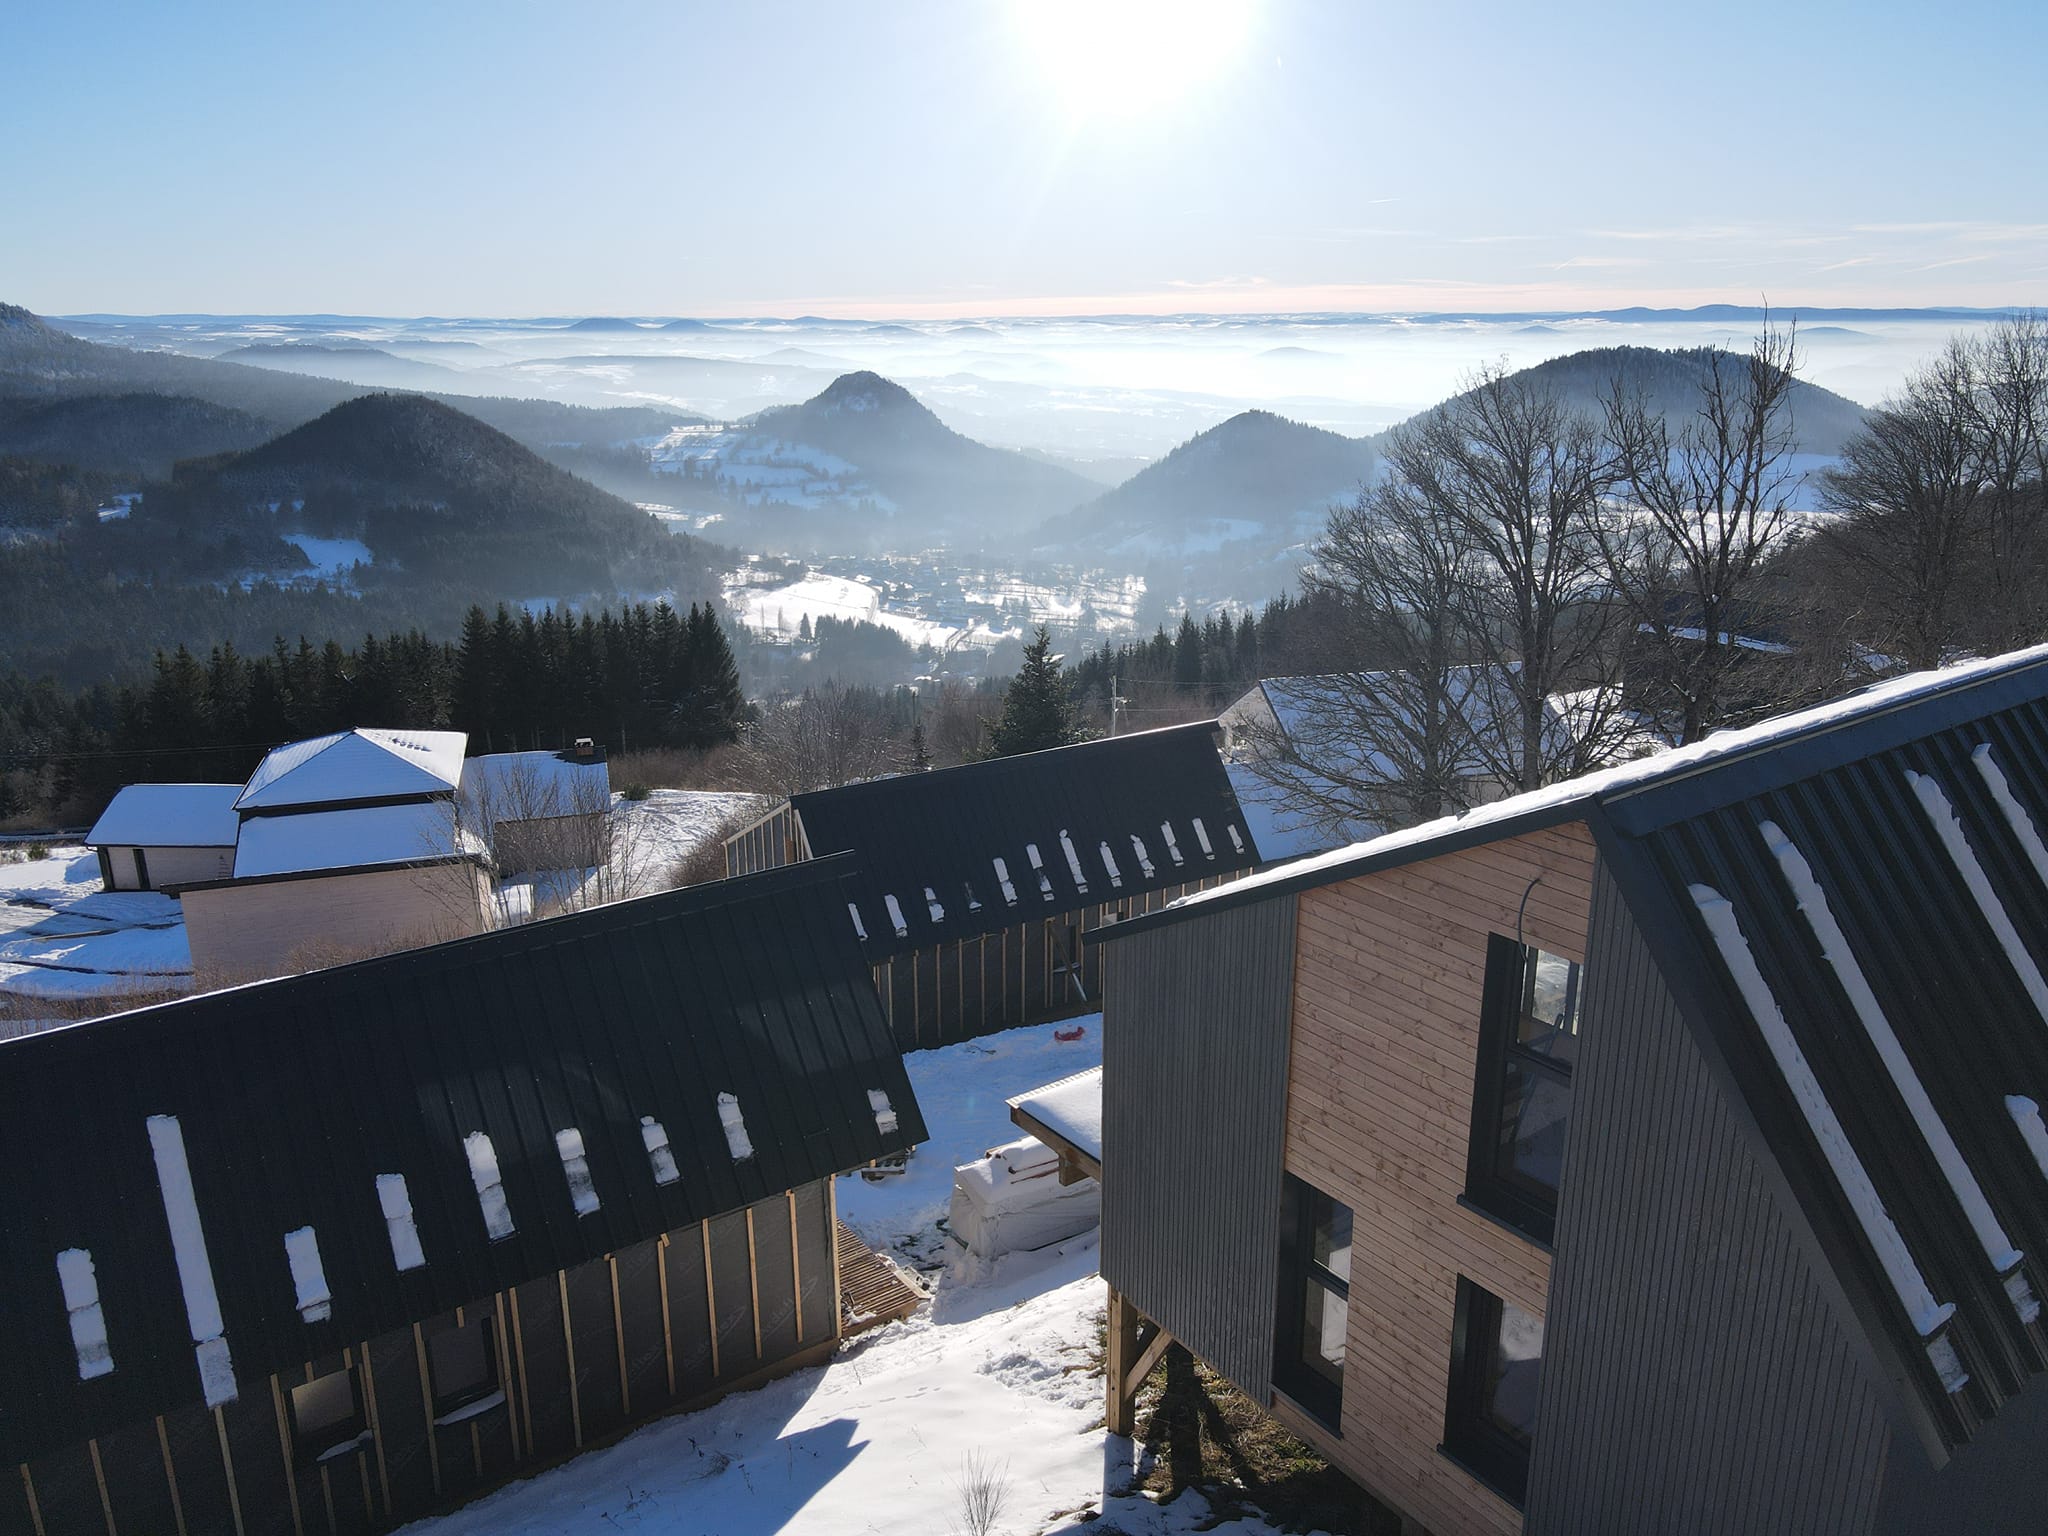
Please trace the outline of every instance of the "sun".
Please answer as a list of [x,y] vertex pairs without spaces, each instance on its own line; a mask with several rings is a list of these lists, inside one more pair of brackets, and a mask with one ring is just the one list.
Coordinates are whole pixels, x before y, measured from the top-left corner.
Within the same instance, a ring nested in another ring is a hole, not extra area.
[[1214,80],[1236,60],[1245,45],[1255,10],[1254,0],[1012,0],[1018,37],[1042,80],[1074,114],[1130,116],[1164,109]]

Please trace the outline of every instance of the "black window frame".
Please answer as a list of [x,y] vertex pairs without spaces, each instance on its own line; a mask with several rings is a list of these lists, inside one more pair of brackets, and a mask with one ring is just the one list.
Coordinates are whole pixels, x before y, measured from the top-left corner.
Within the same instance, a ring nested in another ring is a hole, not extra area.
[[152,889],[147,859],[145,850],[139,846],[131,849],[132,861],[140,889],[147,890]]
[[[368,1426],[360,1380],[354,1365],[348,1365],[292,1385],[286,1393],[295,1462],[301,1465],[317,1464],[352,1447],[359,1447],[368,1435]],[[299,1393],[305,1388],[337,1377],[345,1377],[349,1388],[351,1408],[350,1416],[318,1430],[309,1429],[302,1425]]]
[[1505,1301],[1462,1275],[1457,1279],[1457,1295],[1442,1451],[1519,1509],[1525,1502],[1534,1431],[1527,1440],[1503,1430],[1486,1408],[1498,1353]]
[[[1553,1240],[1558,1206],[1558,1191],[1545,1194],[1503,1168],[1501,1131],[1506,1108],[1508,1071],[1512,1065],[1571,1092],[1574,1075],[1573,1064],[1528,1048],[1521,1041],[1518,1025],[1532,960],[1542,949],[1496,933],[1489,937],[1477,1059],[1465,1197],[1470,1204],[1547,1247]],[[1567,991],[1575,1038],[1583,999],[1583,966],[1562,956],[1571,968]]]
[[1342,1366],[1335,1382],[1306,1362],[1301,1347],[1306,1322],[1306,1288],[1313,1283],[1345,1304],[1348,1324],[1349,1280],[1337,1276],[1313,1257],[1315,1201],[1325,1201],[1351,1219],[1355,1215],[1347,1204],[1291,1174],[1283,1174],[1273,1379],[1275,1387],[1333,1432],[1340,1430],[1342,1405]]
[[[425,1338],[428,1369],[428,1382],[432,1395],[432,1413],[436,1421],[502,1392],[494,1317],[488,1312],[468,1317],[465,1322],[436,1331]],[[452,1391],[444,1390],[440,1381],[436,1347],[440,1340],[471,1330],[480,1330],[485,1377],[481,1385],[466,1386]]]

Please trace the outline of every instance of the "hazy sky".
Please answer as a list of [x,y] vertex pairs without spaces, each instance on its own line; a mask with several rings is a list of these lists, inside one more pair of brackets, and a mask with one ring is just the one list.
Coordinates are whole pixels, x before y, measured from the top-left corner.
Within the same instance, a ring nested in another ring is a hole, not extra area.
[[2048,37],[2041,0],[1947,4],[1449,4],[1431,0],[984,0],[563,4],[103,5],[67,0],[11,8],[0,88],[7,189],[0,211],[0,298],[45,311],[445,314],[922,314],[1542,308],[1728,303],[2048,305],[2048,166],[2031,66]]

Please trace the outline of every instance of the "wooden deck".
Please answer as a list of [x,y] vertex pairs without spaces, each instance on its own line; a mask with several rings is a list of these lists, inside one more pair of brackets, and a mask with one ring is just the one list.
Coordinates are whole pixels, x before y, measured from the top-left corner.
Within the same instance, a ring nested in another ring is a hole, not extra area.
[[863,1331],[911,1315],[927,1294],[902,1268],[874,1253],[844,1222],[837,1223],[836,1254],[841,1296],[842,1337],[851,1337]]

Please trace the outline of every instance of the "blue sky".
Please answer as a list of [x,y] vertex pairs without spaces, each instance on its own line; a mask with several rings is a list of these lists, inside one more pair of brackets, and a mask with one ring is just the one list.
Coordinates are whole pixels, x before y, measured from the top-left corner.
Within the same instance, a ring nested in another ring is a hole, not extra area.
[[72,0],[12,13],[0,113],[10,188],[0,220],[0,297],[44,312],[343,312],[389,314],[923,314],[1572,308],[1695,303],[2048,305],[2048,178],[2036,94],[2012,62],[2048,43],[2048,15],[2031,3],[1830,5],[1380,4],[1372,0],[977,0],[725,3],[107,6]]

